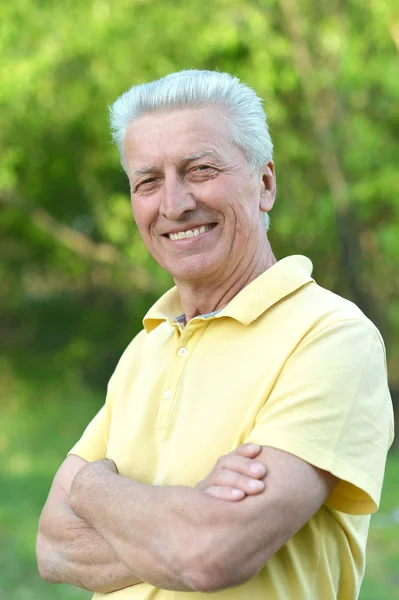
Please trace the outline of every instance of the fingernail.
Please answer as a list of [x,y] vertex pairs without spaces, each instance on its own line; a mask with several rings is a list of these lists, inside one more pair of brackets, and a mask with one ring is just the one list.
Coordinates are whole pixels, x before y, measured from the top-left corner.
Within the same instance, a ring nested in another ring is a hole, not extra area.
[[253,480],[251,479],[248,484],[249,487],[254,490],[258,490],[263,489],[264,485],[262,481],[258,480]]
[[263,474],[265,471],[265,467],[262,465],[258,463],[254,463],[256,464],[252,464],[250,467],[251,472],[255,474]]
[[251,444],[253,443],[249,444],[248,448],[251,452],[254,451],[259,451],[260,449],[260,445],[256,444]]
[[233,489],[232,492],[232,496],[235,498],[243,497],[245,494],[244,492],[238,489]]

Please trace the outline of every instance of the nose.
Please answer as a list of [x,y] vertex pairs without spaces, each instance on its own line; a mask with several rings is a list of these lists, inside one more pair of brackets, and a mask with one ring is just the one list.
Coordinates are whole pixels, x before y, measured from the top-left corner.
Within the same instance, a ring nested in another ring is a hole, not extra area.
[[165,176],[161,195],[160,214],[170,220],[177,220],[183,216],[187,212],[195,210],[196,206],[196,201],[194,196],[189,191],[184,181],[179,176],[177,173],[167,173]]

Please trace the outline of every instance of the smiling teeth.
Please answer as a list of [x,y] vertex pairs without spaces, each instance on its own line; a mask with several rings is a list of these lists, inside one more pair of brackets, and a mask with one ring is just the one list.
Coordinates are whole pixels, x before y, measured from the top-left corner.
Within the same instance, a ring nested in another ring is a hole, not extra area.
[[201,226],[198,230],[197,228],[193,230],[192,229],[185,231],[174,233],[168,234],[169,239],[174,241],[177,240],[188,238],[192,238],[204,233],[208,231],[212,228],[212,225],[208,225],[204,226]]

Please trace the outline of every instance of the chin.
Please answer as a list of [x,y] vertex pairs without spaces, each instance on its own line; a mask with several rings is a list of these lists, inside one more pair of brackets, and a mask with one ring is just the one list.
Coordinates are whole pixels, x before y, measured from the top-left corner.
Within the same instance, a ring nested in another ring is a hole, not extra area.
[[193,282],[205,279],[211,277],[214,270],[208,265],[205,267],[199,268],[194,266],[181,269],[170,270],[169,272],[172,276],[175,282]]
[[180,259],[177,264],[169,264],[161,263],[161,266],[172,276],[174,280],[181,281],[194,281],[211,276],[217,269],[217,265],[215,265],[213,261],[202,259],[198,260],[189,260]]

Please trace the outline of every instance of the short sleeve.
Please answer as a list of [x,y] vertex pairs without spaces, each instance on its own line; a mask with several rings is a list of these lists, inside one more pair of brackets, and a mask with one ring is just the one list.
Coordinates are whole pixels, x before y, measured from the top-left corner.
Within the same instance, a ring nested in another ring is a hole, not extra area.
[[107,391],[106,402],[86,428],[81,438],[73,447],[68,454],[75,454],[88,461],[91,462],[105,458],[107,454],[107,450],[109,435],[112,410],[114,396],[115,378],[115,374],[109,381]]
[[305,338],[286,362],[269,397],[258,414],[255,425],[247,441],[277,448],[295,455],[314,466],[327,471],[339,478],[340,482],[326,502],[328,507],[351,514],[369,514],[376,511],[379,505],[387,452],[393,440],[393,409],[388,387],[384,346],[378,332],[368,320],[364,318],[343,321],[332,324]]

